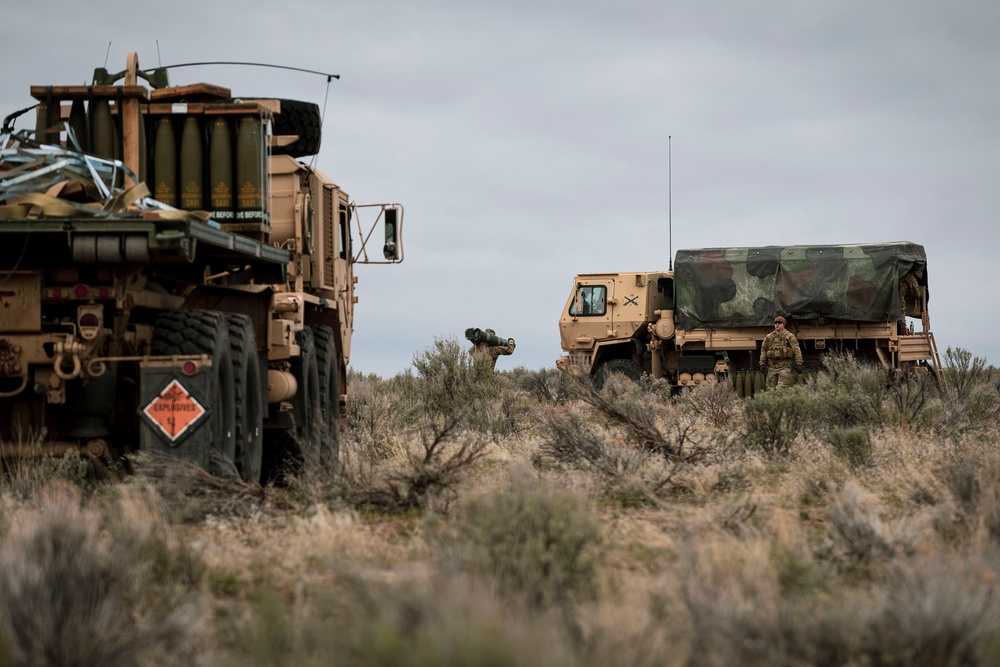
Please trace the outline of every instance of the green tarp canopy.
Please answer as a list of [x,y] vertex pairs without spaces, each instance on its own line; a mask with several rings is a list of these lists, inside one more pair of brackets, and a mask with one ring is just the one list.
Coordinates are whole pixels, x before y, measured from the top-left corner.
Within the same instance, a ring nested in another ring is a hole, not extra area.
[[741,248],[715,248],[678,251],[674,269],[675,293],[675,321],[680,328],[727,328],[743,326],[771,326],[774,317],[779,314],[798,320],[841,320],[888,322],[902,319],[899,292],[900,279],[913,270],[919,286],[927,286],[926,256],[923,246],[906,241],[878,244]]

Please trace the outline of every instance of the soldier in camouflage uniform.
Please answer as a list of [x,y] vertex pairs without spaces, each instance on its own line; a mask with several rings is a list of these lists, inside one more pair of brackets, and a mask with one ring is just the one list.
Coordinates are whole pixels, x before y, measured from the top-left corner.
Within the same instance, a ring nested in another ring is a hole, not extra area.
[[918,269],[912,269],[899,279],[899,287],[900,316],[898,333],[905,334],[907,331],[905,319],[912,307],[913,308],[919,310],[921,309],[920,299],[921,295],[918,279],[922,277],[922,271]]
[[764,340],[761,348],[760,369],[767,372],[767,389],[790,386],[793,365],[796,370],[802,371],[803,361],[800,347],[795,336],[785,329],[786,321],[784,317],[778,315],[774,320],[775,330],[767,335]]
[[[514,352],[515,346],[515,342],[513,338],[509,338],[507,346],[491,346],[482,342],[474,344],[469,353],[474,359],[485,358],[489,358],[491,371],[495,370],[496,363],[499,356],[504,355],[510,355]],[[485,329],[486,334],[497,335],[493,329]]]

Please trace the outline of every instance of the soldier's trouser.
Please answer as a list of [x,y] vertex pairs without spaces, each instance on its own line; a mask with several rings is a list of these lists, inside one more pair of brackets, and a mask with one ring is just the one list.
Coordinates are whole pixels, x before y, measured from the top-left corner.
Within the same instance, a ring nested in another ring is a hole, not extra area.
[[769,368],[767,375],[767,388],[772,389],[780,387],[786,387],[790,386],[792,379],[792,369],[790,368]]

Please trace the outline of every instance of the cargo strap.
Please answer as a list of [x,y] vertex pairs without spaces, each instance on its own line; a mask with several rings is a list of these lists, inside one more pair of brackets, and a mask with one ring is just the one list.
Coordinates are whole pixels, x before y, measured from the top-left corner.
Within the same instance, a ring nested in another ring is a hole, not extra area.
[[[50,193],[58,193],[62,188],[58,186],[49,189],[49,193],[31,193],[25,195],[15,204],[0,205],[0,219],[51,217],[78,217],[82,215],[90,217],[103,217],[124,212],[138,201],[150,195],[146,183],[139,183],[112,197],[102,204],[92,203],[83,204],[62,199]],[[195,220],[203,223],[210,221],[210,213],[206,211],[191,211],[170,209],[157,211],[160,218],[170,220]]]

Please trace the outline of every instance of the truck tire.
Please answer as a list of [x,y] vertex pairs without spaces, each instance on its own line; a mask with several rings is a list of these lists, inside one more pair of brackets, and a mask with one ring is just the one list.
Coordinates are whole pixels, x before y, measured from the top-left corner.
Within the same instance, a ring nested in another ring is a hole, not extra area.
[[269,429],[265,434],[262,476],[265,481],[285,485],[290,478],[300,473],[304,464],[314,461],[319,457],[310,456],[316,454],[319,446],[317,433],[321,419],[319,376],[313,332],[308,326],[296,334],[296,342],[300,349],[300,355],[290,361],[290,370],[297,382],[297,391],[291,402],[292,426]]
[[[288,146],[272,147],[272,154],[279,155],[287,155],[298,158],[317,154],[320,148],[322,133],[322,126],[320,110],[318,105],[314,103],[288,99],[279,99],[281,107],[281,112],[273,116],[272,129],[274,135],[298,135],[299,139]],[[263,98],[239,98],[245,101]]]
[[234,379],[234,395],[236,411],[236,441],[234,461],[243,481],[252,484],[260,483],[263,446],[263,419],[265,404],[265,388],[262,381],[262,373],[252,321],[246,314],[226,314],[229,331],[229,337]]
[[613,359],[606,362],[599,367],[594,377],[594,382],[595,386],[598,390],[602,389],[607,379],[613,375],[619,375],[629,380],[633,383],[638,384],[641,380],[643,373],[642,369],[633,361],[626,359]]
[[234,397],[235,386],[228,325],[224,315],[216,311],[196,310],[180,310],[162,313],[156,320],[151,349],[153,355],[207,355],[211,357],[216,390],[211,397],[210,413],[212,440],[210,452],[188,458],[197,462],[215,476],[230,477],[234,464],[236,444],[236,413]]
[[319,378],[320,405],[322,416],[322,426],[320,430],[320,449],[321,463],[327,468],[335,470],[339,462],[340,382],[340,377],[336,341],[334,331],[328,326],[321,325],[313,327]]
[[306,327],[297,334],[297,341],[301,351],[300,357],[291,364],[298,383],[298,392],[293,402],[299,438],[303,445],[315,451],[318,447],[322,420],[320,398],[319,369],[317,361],[315,339],[311,328]]

